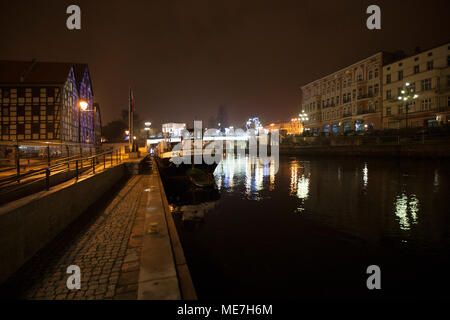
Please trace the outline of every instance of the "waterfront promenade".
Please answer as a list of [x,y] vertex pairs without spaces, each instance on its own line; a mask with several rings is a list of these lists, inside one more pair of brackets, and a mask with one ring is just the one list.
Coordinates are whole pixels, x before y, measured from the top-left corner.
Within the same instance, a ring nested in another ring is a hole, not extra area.
[[[195,292],[174,227],[171,217],[157,170],[150,169],[142,174],[133,176],[121,185],[115,187],[60,234],[32,258],[8,280],[4,284],[1,289],[2,298],[71,300],[76,299],[195,299]],[[68,265],[78,265],[81,270],[81,290],[69,290],[65,284],[69,276],[66,272]],[[181,269],[181,277],[177,271]]]

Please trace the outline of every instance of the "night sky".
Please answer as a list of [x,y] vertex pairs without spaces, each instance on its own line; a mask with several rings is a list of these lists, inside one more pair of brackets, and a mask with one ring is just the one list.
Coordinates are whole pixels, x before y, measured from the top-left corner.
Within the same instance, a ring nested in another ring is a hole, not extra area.
[[[216,115],[219,105],[225,105],[231,123],[240,128],[249,116],[259,116],[264,124],[277,120],[289,119],[299,112],[300,86],[377,52],[403,50],[410,54],[417,45],[424,50],[448,41],[450,26],[450,0],[402,1],[308,1],[265,1],[204,0],[200,1],[138,0],[88,0],[84,1],[46,0],[0,0],[0,59],[75,62],[88,62],[93,80],[94,100],[100,103],[103,124],[120,116],[120,110],[127,107],[129,85],[134,89],[137,112],[142,119],[152,121],[159,129],[161,123],[171,121],[192,123],[194,118],[205,120]],[[366,28],[366,7],[371,4],[380,5],[382,13],[382,31],[371,31]],[[80,5],[82,13],[82,30],[71,31],[66,28],[66,8],[71,4]]]

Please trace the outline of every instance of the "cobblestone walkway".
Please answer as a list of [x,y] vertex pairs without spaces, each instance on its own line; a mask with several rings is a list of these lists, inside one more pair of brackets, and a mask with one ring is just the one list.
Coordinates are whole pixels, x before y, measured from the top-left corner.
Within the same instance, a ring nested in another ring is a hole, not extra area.
[[[34,257],[11,278],[6,285],[6,293],[10,298],[33,299],[113,299],[134,298],[137,290],[131,283],[138,280],[136,274],[139,269],[139,231],[132,234],[137,234],[136,238],[131,237],[136,220],[136,215],[145,187],[147,180],[146,176],[133,176],[106,207],[88,213],[88,219],[85,214],[80,220],[90,219],[87,221],[77,221],[59,236],[48,246]],[[70,274],[66,273],[68,265],[78,265],[81,270],[81,290],[69,290],[65,284]],[[129,248],[130,244],[136,246],[133,250]],[[137,230],[143,225],[139,223]]]

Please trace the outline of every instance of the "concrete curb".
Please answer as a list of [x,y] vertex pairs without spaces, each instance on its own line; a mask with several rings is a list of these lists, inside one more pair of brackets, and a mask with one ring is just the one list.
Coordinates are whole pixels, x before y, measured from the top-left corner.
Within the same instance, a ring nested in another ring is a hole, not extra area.
[[[197,300],[197,296],[195,290],[187,263],[185,259],[184,253],[169,206],[168,202],[162,182],[159,173],[159,168],[158,171],[158,180],[161,192],[161,196],[163,204],[168,228],[172,246],[178,277],[182,298],[185,300]],[[156,163],[153,159],[153,165],[157,167]]]
[[154,161],[152,162],[155,168],[145,184],[144,195],[139,210],[144,213],[142,244],[139,261],[139,269],[137,295],[137,300],[194,300],[197,298],[184,255],[171,214],[160,176]]

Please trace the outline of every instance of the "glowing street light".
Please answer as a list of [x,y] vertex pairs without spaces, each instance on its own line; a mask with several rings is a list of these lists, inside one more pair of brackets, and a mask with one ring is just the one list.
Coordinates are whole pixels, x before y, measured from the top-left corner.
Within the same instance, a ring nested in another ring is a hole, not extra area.
[[405,108],[406,113],[405,120],[406,121],[405,128],[408,128],[408,117],[409,105],[412,101],[416,100],[419,96],[419,95],[414,93],[414,89],[409,82],[405,82],[405,88],[401,90],[399,95],[397,99],[403,104],[404,102],[406,103]]
[[152,123],[150,122],[145,122],[145,126],[148,127],[150,127]]
[[83,111],[86,111],[89,105],[87,101],[83,99],[82,98],[79,102],[80,109]]

